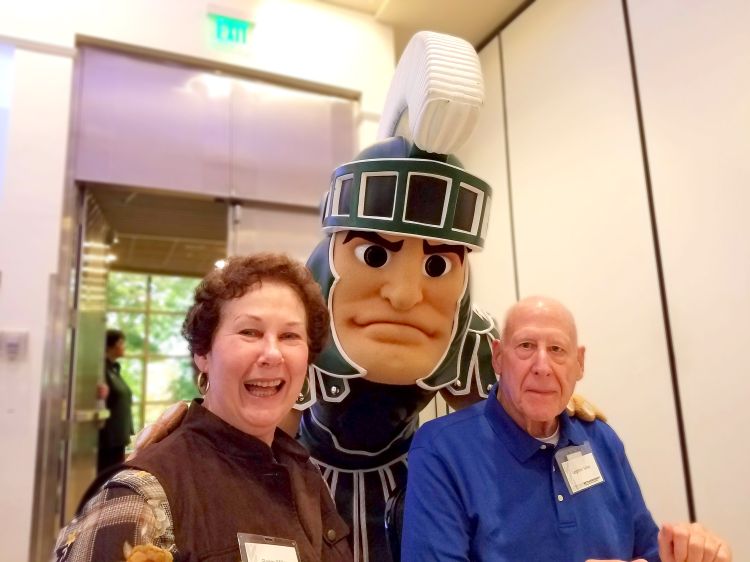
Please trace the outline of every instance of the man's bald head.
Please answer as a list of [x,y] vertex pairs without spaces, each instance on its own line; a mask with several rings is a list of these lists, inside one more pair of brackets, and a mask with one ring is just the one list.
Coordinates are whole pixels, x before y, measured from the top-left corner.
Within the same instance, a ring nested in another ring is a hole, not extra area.
[[501,336],[501,341],[511,336],[513,330],[517,327],[519,319],[530,316],[545,314],[553,315],[558,317],[562,326],[565,326],[574,345],[577,346],[577,330],[575,320],[571,312],[561,303],[555,299],[543,296],[530,296],[522,299],[507,310],[505,317],[503,329]]

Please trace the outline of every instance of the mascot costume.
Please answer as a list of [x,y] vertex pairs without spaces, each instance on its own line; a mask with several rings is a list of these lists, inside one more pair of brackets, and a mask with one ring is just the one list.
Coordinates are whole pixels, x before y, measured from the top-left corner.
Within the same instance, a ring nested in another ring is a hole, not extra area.
[[[359,562],[388,562],[400,556],[389,547],[385,525],[387,501],[404,490],[407,479],[407,453],[422,410],[439,391],[455,409],[483,399],[496,380],[491,364],[491,341],[498,335],[492,318],[473,307],[470,294],[469,253],[483,249],[491,204],[491,186],[467,171],[452,154],[469,136],[477,120],[483,97],[483,83],[479,58],[471,45],[460,38],[422,31],[412,38],[399,62],[389,91],[378,136],[381,140],[335,170],[322,209],[324,238],[307,261],[326,298],[331,314],[331,341],[311,366],[290,425],[322,471],[342,516],[349,522],[354,559]],[[168,411],[136,440],[136,450],[160,439],[181,421],[185,406]],[[578,398],[577,413],[585,419],[593,419],[590,405]]]
[[[470,397],[472,402],[486,396],[496,377],[490,365],[492,337],[497,336],[492,319],[471,306],[468,252],[482,250],[491,202],[491,186],[465,170],[451,154],[466,140],[476,122],[483,95],[481,68],[474,47],[459,38],[421,31],[410,41],[400,61],[389,92],[379,134],[383,140],[361,152],[355,160],[336,168],[323,207],[323,230],[327,235],[307,261],[327,300],[332,319],[330,343],[310,368],[308,384],[296,407],[303,410],[298,436],[321,469],[343,517],[350,522],[355,560],[364,562],[389,559],[383,513],[389,497],[406,484],[408,450],[421,411],[441,388],[451,395]],[[408,137],[393,135],[408,122]]]

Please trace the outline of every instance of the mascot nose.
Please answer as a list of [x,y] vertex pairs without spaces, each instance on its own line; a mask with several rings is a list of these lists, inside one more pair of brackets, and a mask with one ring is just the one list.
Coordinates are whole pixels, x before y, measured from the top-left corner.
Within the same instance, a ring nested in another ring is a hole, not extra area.
[[416,269],[411,274],[407,273],[391,277],[383,286],[381,290],[381,295],[384,299],[388,300],[393,308],[397,310],[409,310],[418,304],[423,300],[423,276],[420,270]]

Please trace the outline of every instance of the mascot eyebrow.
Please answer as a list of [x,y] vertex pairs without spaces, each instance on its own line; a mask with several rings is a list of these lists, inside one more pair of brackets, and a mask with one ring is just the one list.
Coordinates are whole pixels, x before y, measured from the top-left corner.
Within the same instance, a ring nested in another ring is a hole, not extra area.
[[[356,238],[360,238],[372,243],[382,246],[392,252],[399,252],[403,246],[403,240],[395,242],[391,242],[375,232],[349,230],[343,242],[344,245]],[[463,265],[466,247],[462,245],[442,244],[430,245],[427,240],[423,240],[423,251],[425,255],[444,253],[453,253],[457,255]]]

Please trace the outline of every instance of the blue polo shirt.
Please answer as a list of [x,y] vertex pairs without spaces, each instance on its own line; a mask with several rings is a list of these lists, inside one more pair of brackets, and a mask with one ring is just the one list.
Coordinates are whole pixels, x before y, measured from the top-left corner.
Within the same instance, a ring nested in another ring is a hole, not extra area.
[[[560,442],[555,446],[545,444],[529,435],[512,420],[497,400],[497,384],[488,399],[464,410],[429,422],[418,430],[409,453],[409,470],[402,544],[402,561],[407,562],[428,560],[445,561],[456,560],[526,562],[583,562],[589,558],[631,560],[641,557],[651,562],[658,560],[657,528],[645,504],[620,440],[608,425],[598,421],[590,423],[560,415]],[[569,493],[554,456],[556,449],[589,443],[605,481],[575,494]]]

